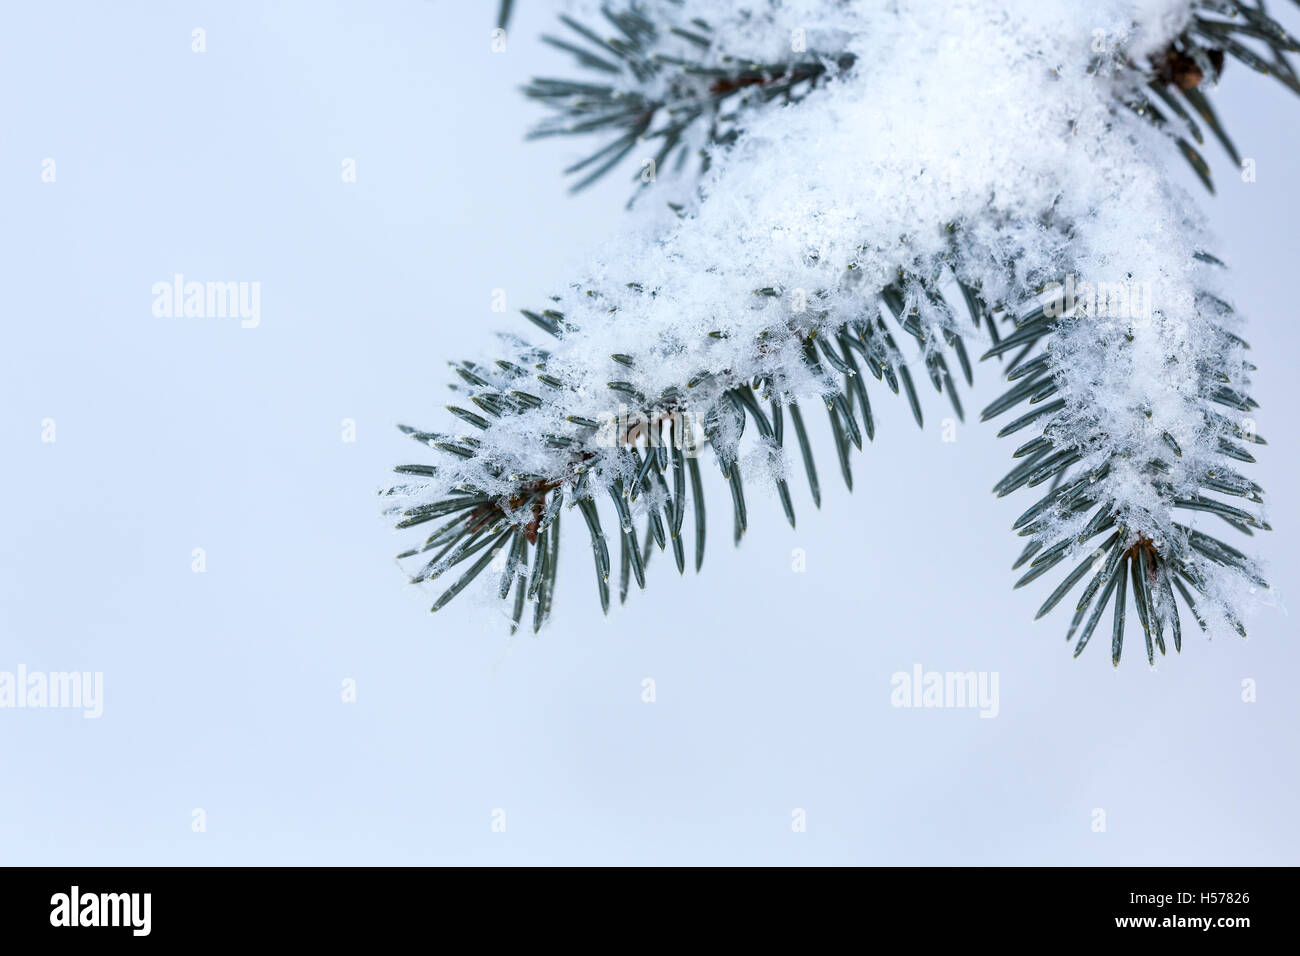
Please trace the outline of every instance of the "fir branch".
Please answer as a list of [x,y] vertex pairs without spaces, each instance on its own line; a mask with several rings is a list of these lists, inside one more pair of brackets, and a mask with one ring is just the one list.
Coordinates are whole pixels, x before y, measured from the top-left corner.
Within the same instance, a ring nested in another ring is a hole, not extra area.
[[[1031,427],[1038,436],[1020,445],[1013,456],[1022,461],[992,489],[999,496],[1052,481],[1049,490],[1016,520],[1012,528],[1032,540],[1012,568],[1029,567],[1014,587],[1023,587],[1066,561],[1082,559],[1047,597],[1035,616],[1041,618],[1057,606],[1076,585],[1085,582],[1065,637],[1076,639],[1075,657],[1087,646],[1113,594],[1112,662],[1118,666],[1126,629],[1125,581],[1132,583],[1134,608],[1144,635],[1147,661],[1154,664],[1154,650],[1166,654],[1167,638],[1181,651],[1181,624],[1175,590],[1204,629],[1206,621],[1182,581],[1205,597],[1210,589],[1204,571],[1208,564],[1242,576],[1258,588],[1268,588],[1255,563],[1223,541],[1158,515],[1127,515],[1113,494],[1118,471],[1141,474],[1160,494],[1169,509],[1211,513],[1245,534],[1269,527],[1251,506],[1262,504],[1263,490],[1232,467],[1230,460],[1255,461],[1237,441],[1263,445],[1265,439],[1216,410],[1215,404],[1246,411],[1258,406],[1241,389],[1248,385],[1249,362],[1241,361],[1237,389],[1223,389],[1217,367],[1201,364],[1197,405],[1207,431],[1217,438],[1220,454],[1201,463],[1194,476],[1199,487],[1191,491],[1167,480],[1171,461],[1184,457],[1179,443],[1167,431],[1137,460],[1123,460],[1113,453],[1095,450],[1076,428],[1064,427],[1070,413],[1062,399],[1032,411],[1033,406],[1058,394],[1063,384],[1051,348],[1062,326],[1081,320],[1058,301],[1033,309],[1017,321],[1019,331],[985,353],[984,359],[1005,353],[1019,339],[1042,352],[1008,370],[1005,377],[1018,383],[984,410],[983,420],[1011,413],[1020,415],[997,434],[1003,438]],[[1246,347],[1210,316],[1224,350]],[[1229,624],[1245,637],[1242,622],[1227,611]],[[1168,532],[1155,538],[1149,529],[1165,524]],[[1233,497],[1239,504],[1228,504],[1220,496]]]
[[1198,148],[1206,142],[1197,117],[1214,136],[1237,168],[1242,166],[1242,159],[1212,106],[1208,90],[1217,85],[1228,56],[1253,70],[1273,77],[1290,91],[1300,96],[1300,80],[1287,54],[1300,52],[1300,43],[1266,12],[1262,1],[1253,5],[1245,0],[1207,0],[1196,4],[1188,25],[1159,56],[1154,57],[1144,69],[1130,62],[1129,67],[1144,74],[1145,86],[1136,89],[1124,104],[1170,137],[1210,194],[1215,192],[1209,165]]
[[[1014,415],[998,435],[1019,435],[1015,466],[993,489],[1000,497],[1027,487],[1048,489],[1013,525],[1028,541],[1015,564],[1022,587],[1062,565],[1068,570],[1039,609],[1040,618],[1081,587],[1067,635],[1081,654],[1111,606],[1112,661],[1118,665],[1129,618],[1137,616],[1149,660],[1182,642],[1179,599],[1204,630],[1223,622],[1245,635],[1225,581],[1268,587],[1255,564],[1235,547],[1190,525],[1190,515],[1214,516],[1246,535],[1264,528],[1262,489],[1238,468],[1264,440],[1254,432],[1246,345],[1232,330],[1232,309],[1212,289],[1217,259],[1199,250],[1186,271],[1199,283],[1194,303],[1173,301],[1150,329],[1065,303],[1032,270],[1064,259],[1090,209],[1066,217],[1039,205],[1033,229],[1058,253],[1025,268],[1014,244],[983,231],[1003,224],[952,222],[939,231],[950,251],[906,253],[909,238],[876,237],[834,260],[845,272],[789,313],[779,307],[791,290],[776,282],[754,291],[753,303],[713,298],[705,308],[721,325],[708,335],[687,322],[670,354],[688,357],[696,371],[668,384],[644,365],[667,355],[635,340],[609,342],[619,312],[650,311],[663,285],[608,296],[579,288],[580,306],[522,313],[556,342],[554,349],[519,343],[494,364],[452,363],[464,401],[447,408],[470,433],[403,431],[442,454],[441,463],[404,465],[387,490],[399,528],[444,521],[421,545],[398,556],[418,560],[411,582],[431,581],[464,564],[465,568],[431,608],[436,612],[492,565],[515,631],[530,600],[535,632],[551,613],[562,511],[577,508],[587,530],[602,610],[611,604],[611,534],[618,535],[619,601],[644,584],[652,553],[671,547],[678,573],[685,573],[684,514],[692,510],[695,570],[702,567],[706,535],[701,456],[715,464],[728,485],[734,541],[746,533],[750,513],[742,467],[741,437],[775,485],[787,521],[795,523],[785,422],[792,424],[812,499],[820,507],[820,483],[803,413],[815,400],[824,403],[842,478],[852,489],[852,451],[874,438],[875,424],[863,368],[907,401],[919,426],[924,420],[913,371],[922,372],[963,418],[954,372],[973,379],[965,339],[985,341],[984,357],[1002,360],[1010,388],[983,410],[983,419]],[[613,132],[617,137],[570,172],[589,170],[580,186],[609,170],[645,137],[681,126],[663,157],[683,148],[686,130],[708,122],[713,146],[735,138],[713,136],[720,101],[797,75],[790,63],[721,74],[655,52],[664,32],[634,11],[604,15],[620,34],[607,38],[565,19],[578,42],[550,38],[591,70],[630,78],[646,90],[539,80],[528,91],[562,112],[550,133]],[[1200,120],[1237,156],[1200,86],[1217,77],[1227,55],[1259,70],[1264,61],[1245,44],[1265,44],[1273,58],[1267,69],[1294,90],[1287,54],[1297,45],[1258,7],[1230,1],[1197,3],[1187,25],[1150,64],[1117,58],[1123,71],[1094,112],[1092,131],[1128,107],[1167,130],[1209,186],[1208,164],[1172,127],[1175,119],[1201,144]],[[601,324],[609,358],[572,349]],[[699,23],[672,35],[707,52],[709,28]],[[698,293],[690,268],[710,273],[709,263],[679,261],[675,275]],[[795,275],[825,276],[812,252]],[[820,59],[822,72],[798,80],[809,89],[832,67]],[[730,311],[761,319],[729,324],[719,316]],[[900,340],[919,356],[909,368]]]
[[[514,577],[541,583],[516,591],[511,633],[519,624],[524,599],[538,601],[532,622],[535,633],[547,619],[559,546],[558,520],[562,507],[577,507],[587,525],[602,611],[609,610],[610,543],[600,516],[602,501],[613,507],[619,541],[619,600],[626,601],[630,579],[645,588],[644,568],[654,550],[671,546],[678,573],[685,573],[683,533],[686,511],[693,510],[695,571],[702,569],[706,537],[705,504],[699,457],[707,452],[729,486],[735,544],[748,529],[748,510],[739,458],[740,439],[751,422],[759,444],[773,460],[784,454],[786,412],[793,422],[813,502],[820,507],[819,480],[801,409],[787,381],[775,378],[744,379],[726,369],[701,373],[680,387],[649,398],[622,380],[607,383],[613,399],[632,406],[612,416],[608,409],[568,405],[563,382],[547,374],[547,350],[524,347],[528,367],[515,360],[498,360],[493,368],[470,362],[452,363],[459,391],[486,416],[449,404],[448,411],[480,432],[540,407],[543,392],[558,402],[565,433],[543,435],[542,442],[555,452],[547,475],[508,473],[488,463],[489,475],[509,485],[509,491],[463,483],[439,500],[389,509],[400,529],[452,516],[419,546],[397,556],[419,561],[410,583],[430,582],[478,553],[480,557],[430,608],[440,610],[498,557],[501,599],[508,598]],[[965,417],[947,358],[957,359],[969,384],[969,366],[960,335],[932,336],[918,319],[916,301],[922,297],[933,307],[950,309],[938,288],[939,278],[900,273],[897,283],[880,290],[876,315],[837,323],[825,313],[801,314],[757,339],[758,351],[778,336],[796,341],[808,376],[827,385],[817,399],[825,406],[844,482],[852,490],[852,451],[876,433],[862,366],[896,395],[905,394],[919,427],[924,421],[912,374],[896,342],[895,329],[915,340],[934,391],[947,394],[957,417]],[[474,457],[481,446],[477,438],[399,426],[404,433],[455,461]],[[522,313],[557,339],[577,332],[562,312]],[[960,287],[973,325],[995,323],[974,289]],[[423,481],[439,477],[439,465],[399,465],[397,473]],[[783,477],[774,481],[787,521],[796,524],[792,493]],[[389,496],[419,496],[422,483],[403,480],[384,490]],[[640,540],[634,526],[633,507],[639,500],[647,524]],[[626,368],[631,358],[617,353],[610,360]],[[758,298],[776,297],[776,289],[755,291]]]
[[641,144],[652,144],[654,153],[640,162],[634,177],[644,187],[664,172],[680,172],[694,151],[701,174],[708,169],[710,150],[734,142],[740,131],[744,112],[765,103],[795,103],[828,77],[851,67],[856,59],[851,53],[801,53],[779,60],[756,60],[715,53],[712,27],[699,17],[668,24],[654,23],[635,3],[622,10],[602,7],[603,23],[583,24],[564,14],[558,18],[567,32],[560,37],[545,35],[543,41],[574,56],[577,65],[595,74],[592,82],[539,77],[523,88],[525,95],[545,105],[556,114],[536,126],[529,139],[566,135],[596,135],[609,137],[604,145],[564,170],[564,174],[579,177],[569,190],[576,193],[605,176]]

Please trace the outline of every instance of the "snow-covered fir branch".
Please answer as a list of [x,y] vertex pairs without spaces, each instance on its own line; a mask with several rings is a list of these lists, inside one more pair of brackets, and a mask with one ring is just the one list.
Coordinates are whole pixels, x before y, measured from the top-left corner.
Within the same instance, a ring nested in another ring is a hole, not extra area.
[[[531,600],[536,628],[551,610],[561,515],[576,509],[589,534],[600,599],[609,605],[610,533],[620,549],[620,590],[640,582],[650,547],[670,548],[683,569],[685,512],[692,509],[697,569],[705,541],[700,466],[720,466],[730,485],[736,537],[748,521],[743,482],[775,482],[793,523],[791,486],[801,462],[816,501],[820,483],[803,420],[828,414],[841,473],[851,486],[851,448],[874,436],[871,402],[886,388],[907,398],[919,423],[926,382],[963,413],[956,380],[971,378],[971,352],[1002,356],[1010,390],[983,412],[1017,437],[1016,466],[994,490],[1040,489],[1015,528],[1028,537],[1023,584],[1061,565],[1065,572],[1043,608],[1070,603],[1077,654],[1099,629],[1107,606],[1113,659],[1119,661],[1126,618],[1137,617],[1149,657],[1182,644],[1178,599],[1208,632],[1242,631],[1241,619],[1266,587],[1255,563],[1217,536],[1224,522],[1243,532],[1265,527],[1262,492],[1243,472],[1257,435],[1245,343],[1196,208],[1167,172],[1179,154],[1198,166],[1199,118],[1232,148],[1203,91],[1228,56],[1252,64],[1235,46],[1260,42],[1286,84],[1293,41],[1246,4],[1139,0],[897,0],[872,4],[814,0],[737,4],[702,2],[636,4],[636,20],[594,12],[571,23],[602,23],[603,57],[645,102],[663,103],[681,91],[663,78],[681,56],[662,54],[654,71],[622,69],[652,46],[676,36],[705,71],[789,62],[793,36],[826,65],[789,103],[748,104],[738,135],[712,141],[707,172],[669,230],[629,227],[629,240],[529,318],[548,333],[532,343],[509,335],[489,360],[455,363],[458,395],[442,431],[405,430],[441,452],[435,464],[407,464],[385,494],[401,526],[439,524],[406,554],[417,583],[456,570],[435,611],[495,562],[516,623]],[[633,125],[634,141],[659,127]]]

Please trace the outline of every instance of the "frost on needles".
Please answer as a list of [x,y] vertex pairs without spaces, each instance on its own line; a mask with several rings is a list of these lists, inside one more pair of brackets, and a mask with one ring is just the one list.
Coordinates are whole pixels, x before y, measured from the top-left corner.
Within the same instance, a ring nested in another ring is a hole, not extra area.
[[1266,528],[1262,491],[1247,475],[1257,434],[1246,345],[1194,202],[1170,179],[1170,163],[1187,161],[1210,187],[1204,130],[1237,155],[1208,97],[1226,58],[1300,88],[1285,56],[1298,47],[1280,27],[1248,3],[1008,0],[661,2],[574,10],[550,41],[575,54],[580,79],[537,80],[525,91],[552,109],[540,133],[597,137],[595,151],[572,170],[584,182],[650,150],[674,215],[667,226],[647,201],[632,209],[627,241],[528,317],[541,335],[505,338],[490,359],[454,362],[455,395],[441,430],[402,429],[439,453],[433,462],[403,465],[384,493],[400,528],[419,525],[426,536],[402,555],[417,583],[444,577],[436,611],[488,569],[517,626],[530,602],[535,630],[551,612],[562,518],[577,512],[569,546],[590,551],[600,600],[607,609],[616,548],[621,599],[655,550],[669,550],[684,571],[688,532],[698,571],[706,538],[701,467],[721,468],[736,540],[747,526],[746,482],[774,482],[792,524],[796,478],[819,504],[821,478],[804,421],[828,416],[838,471],[851,488],[853,452],[875,435],[871,401],[898,393],[922,422],[921,392],[933,387],[963,417],[958,379],[972,380],[972,355],[1008,379],[1008,390],[982,413],[1016,438],[1015,466],[993,489],[1000,495],[1031,488],[1015,530],[1026,539],[1018,587],[1044,575],[1054,584],[1039,616],[1064,603],[1077,655],[1106,624],[1117,664],[1127,623],[1141,631],[1148,661],[1180,643],[1186,614],[1210,634],[1233,632],[1268,588],[1255,563],[1222,536]]

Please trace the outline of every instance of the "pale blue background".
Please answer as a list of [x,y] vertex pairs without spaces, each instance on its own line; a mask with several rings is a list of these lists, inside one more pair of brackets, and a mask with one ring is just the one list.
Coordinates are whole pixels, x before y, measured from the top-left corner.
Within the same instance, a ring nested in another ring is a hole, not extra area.
[[[787,528],[773,497],[751,491],[751,536],[732,554],[724,490],[718,485],[705,574],[680,580],[661,555],[650,565],[650,588],[604,622],[596,605],[589,552],[571,520],[553,627],[508,641],[496,608],[463,598],[431,618],[432,592],[407,589],[391,557],[411,543],[380,519],[373,492],[394,462],[426,459],[392,424],[442,424],[447,358],[491,355],[491,330],[525,325],[489,310],[491,289],[505,288],[511,309],[539,303],[579,268],[584,250],[618,238],[630,167],[587,196],[567,198],[558,171],[581,144],[521,142],[534,111],[515,89],[531,74],[569,68],[535,40],[551,17],[539,0],[522,1],[506,54],[488,51],[495,3],[7,3],[0,32],[0,209],[6,337],[0,356],[3,546],[0,562],[0,669],[103,670],[106,699],[101,721],[62,711],[0,711],[0,863],[984,863],[1300,863],[1295,627],[1280,610],[1256,618],[1249,641],[1207,644],[1193,627],[1182,655],[1149,672],[1135,643],[1116,673],[1101,642],[1075,662],[1063,642],[1064,614],[1030,624],[1047,588],[1012,592],[1013,519],[1030,500],[989,495],[1013,448],[977,423],[940,442],[941,404],[927,394],[927,430],[916,430],[904,405],[875,388],[878,440],[857,462],[853,496],[839,484],[828,436],[817,434],[826,500],[819,514],[795,481],[798,531]],[[1251,474],[1274,494],[1273,533],[1257,541],[1283,594],[1294,596],[1300,534],[1294,273],[1300,101],[1233,62],[1218,101],[1243,154],[1258,160],[1258,183],[1242,184],[1217,144],[1206,145],[1221,191],[1206,203],[1257,351],[1261,430],[1271,441]],[[893,710],[888,677],[919,662],[930,670],[998,670],[1002,713]],[[262,282],[262,324],[153,318],[150,285],[172,276]],[[966,407],[980,408],[999,386],[987,364]],[[340,183],[343,158],[357,159],[359,182]],[[57,420],[57,443],[40,443],[40,420]],[[358,703],[340,703],[342,679],[357,680]],[[192,548],[206,548],[208,572],[190,572]],[[190,52],[193,27],[207,29],[207,53]],[[658,702],[641,703],[642,678],[657,680]],[[794,547],[807,550],[807,574],[790,572]],[[57,183],[39,181],[43,158],[57,160]],[[357,420],[357,443],[340,441],[341,419]],[[490,832],[494,807],[507,809],[507,833]],[[808,833],[791,832],[794,807],[807,809]],[[1258,703],[1240,701],[1246,677],[1258,680]],[[194,807],[207,811],[207,833],[190,832]],[[1095,807],[1107,810],[1108,832],[1090,830]]]

